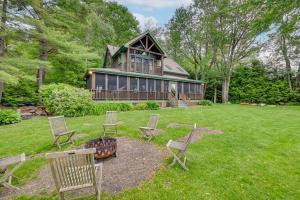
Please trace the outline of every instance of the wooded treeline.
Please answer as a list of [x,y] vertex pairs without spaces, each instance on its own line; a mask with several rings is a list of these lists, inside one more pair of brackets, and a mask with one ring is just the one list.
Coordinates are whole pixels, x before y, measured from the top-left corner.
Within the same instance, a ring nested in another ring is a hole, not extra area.
[[[289,92],[296,95],[299,89],[299,75],[300,67],[299,50],[300,34],[299,30],[300,10],[300,1],[278,0],[263,0],[259,1],[241,0],[237,1],[231,0],[195,0],[190,6],[177,9],[174,16],[167,25],[167,42],[166,44],[168,52],[175,60],[184,66],[189,66],[189,70],[195,78],[203,81],[208,84],[206,98],[225,103],[229,101],[238,101],[237,87],[244,89],[242,85],[230,85],[240,73],[236,72],[236,68],[242,66],[251,66],[251,62],[258,59],[260,54],[263,58],[264,64],[260,63],[263,67],[265,75],[272,71],[270,82],[285,79],[288,87],[281,87],[282,93]],[[266,100],[260,99],[239,99],[242,101],[266,102]],[[245,76],[244,74],[243,79],[252,79],[252,76]],[[232,88],[235,92],[233,93],[229,92]],[[256,96],[263,94],[257,93]]]
[[[87,67],[98,67],[102,64],[105,50],[107,44],[118,45],[126,42],[139,34],[138,23],[128,9],[114,2],[106,2],[102,0],[49,0],[45,1],[39,0],[1,0],[1,7],[0,60],[0,79],[5,81],[5,89],[3,98],[4,103],[15,104],[19,102],[36,102],[37,78],[38,69],[42,71],[40,79],[46,78],[40,81],[47,83],[60,82],[69,84],[80,87],[84,87],[85,83],[83,79],[84,74]],[[46,76],[43,73],[45,70]]]
[[[206,83],[206,98],[218,102],[238,102],[242,101],[262,103],[300,102],[298,97],[300,85],[300,66],[299,49],[300,41],[299,24],[300,2],[292,0],[261,0],[257,1],[247,0],[194,0],[190,6],[178,8],[168,24],[164,27],[152,29],[155,35],[163,36],[160,40],[167,54],[174,59],[191,73],[191,78],[198,79]],[[20,102],[37,102],[37,85],[43,83],[65,83],[75,86],[84,87],[83,75],[87,67],[98,67],[102,65],[105,49],[107,44],[119,46],[141,33],[136,20],[126,7],[114,2],[101,0],[1,0],[0,59],[0,78],[5,83],[3,99],[4,103],[16,105]],[[263,90],[261,84],[268,89]],[[274,91],[268,93],[264,91]]]

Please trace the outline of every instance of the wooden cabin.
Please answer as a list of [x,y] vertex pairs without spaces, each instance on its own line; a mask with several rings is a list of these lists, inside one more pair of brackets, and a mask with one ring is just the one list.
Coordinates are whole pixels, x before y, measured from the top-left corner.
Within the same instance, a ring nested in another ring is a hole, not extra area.
[[204,84],[197,80],[188,79],[189,73],[173,60],[167,57],[157,41],[149,32],[146,32],[118,48],[108,44],[105,56],[104,66],[101,68],[89,68],[86,73],[86,78],[87,88],[93,92],[93,99],[103,101],[129,101],[133,102],[150,101],[155,101],[160,102],[163,107],[168,104],[176,106],[181,101],[191,104],[196,103],[203,98],[202,92]]

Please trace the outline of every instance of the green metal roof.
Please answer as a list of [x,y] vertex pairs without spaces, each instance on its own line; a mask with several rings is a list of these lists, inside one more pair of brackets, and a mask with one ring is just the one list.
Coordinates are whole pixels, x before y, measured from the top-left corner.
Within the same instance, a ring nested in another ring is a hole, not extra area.
[[102,73],[114,75],[121,75],[133,77],[148,78],[156,79],[161,80],[176,81],[194,83],[202,83],[202,81],[190,79],[188,79],[177,77],[164,75],[164,76],[155,75],[147,74],[132,72],[120,71],[115,69],[109,68],[90,68],[86,70],[88,71],[86,72],[91,71],[95,73]]

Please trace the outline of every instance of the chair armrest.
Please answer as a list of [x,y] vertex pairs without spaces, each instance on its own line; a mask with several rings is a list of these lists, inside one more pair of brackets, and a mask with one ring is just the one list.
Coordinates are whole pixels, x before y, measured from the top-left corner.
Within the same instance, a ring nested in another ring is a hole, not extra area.
[[178,142],[170,140],[169,141],[166,146],[170,148],[172,148],[180,150],[184,150],[186,148],[186,144],[181,142]]
[[77,131],[73,130],[71,130],[69,131],[57,134],[54,135],[60,136],[68,134],[75,133]]
[[155,128],[147,127],[140,127],[140,129],[149,130],[155,130]]

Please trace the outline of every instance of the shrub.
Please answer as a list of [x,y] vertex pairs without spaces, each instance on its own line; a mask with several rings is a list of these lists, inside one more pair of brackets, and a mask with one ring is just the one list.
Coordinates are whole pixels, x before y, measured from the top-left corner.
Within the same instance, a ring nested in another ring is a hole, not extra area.
[[128,103],[95,103],[91,104],[87,112],[88,114],[93,115],[98,115],[106,113],[106,111],[128,111],[132,109],[132,105]]
[[0,125],[3,125],[16,123],[21,121],[21,117],[20,114],[15,111],[11,110],[0,110]]
[[158,110],[160,106],[157,102],[146,102],[147,106],[147,109],[150,110]]
[[41,90],[41,94],[42,100],[48,112],[52,113],[56,115],[64,115],[69,117],[78,116],[82,116],[88,114],[92,103],[91,97],[91,93],[84,89],[78,88],[63,84],[54,84],[43,87]]
[[134,106],[134,110],[147,110],[147,104],[145,103],[139,103]]
[[199,105],[206,106],[212,106],[213,104],[213,102],[209,100],[200,100],[199,103]]
[[160,106],[159,105],[158,103],[154,102],[146,102],[142,103],[139,103],[134,106],[134,109],[137,110],[158,110]]
[[17,84],[5,84],[4,87],[3,95],[2,100],[3,104],[7,106],[17,106],[31,104],[36,104],[38,101],[38,96],[36,92],[36,82],[33,81],[25,78],[20,78]]

